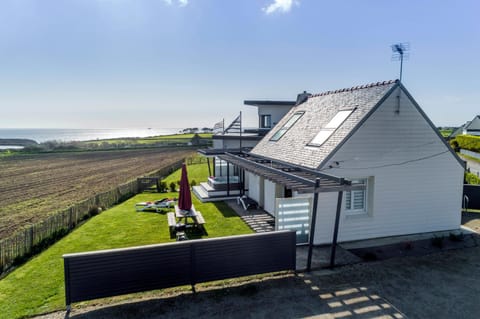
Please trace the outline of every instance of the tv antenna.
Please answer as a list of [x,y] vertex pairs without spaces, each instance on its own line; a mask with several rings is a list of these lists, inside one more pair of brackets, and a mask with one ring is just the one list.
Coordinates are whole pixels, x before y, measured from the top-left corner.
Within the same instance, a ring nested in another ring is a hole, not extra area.
[[409,43],[397,43],[399,44],[395,44],[391,45],[392,51],[393,53],[392,57],[392,61],[400,61],[400,75],[399,79],[401,83],[402,77],[403,65],[403,61],[404,59],[408,59],[409,57],[408,51],[410,50],[410,46]]

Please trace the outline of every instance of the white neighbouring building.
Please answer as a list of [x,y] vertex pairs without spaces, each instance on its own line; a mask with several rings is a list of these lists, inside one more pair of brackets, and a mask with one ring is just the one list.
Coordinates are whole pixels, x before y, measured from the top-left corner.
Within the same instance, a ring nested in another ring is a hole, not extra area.
[[476,115],[471,121],[469,121],[454,131],[449,137],[449,138],[453,138],[457,136],[458,135],[469,135],[480,136],[480,115]]
[[[461,205],[464,165],[441,136],[433,124],[405,88],[399,81],[387,81],[311,95],[303,103],[295,105],[265,136],[249,153],[226,153],[218,156],[236,167],[236,172],[243,192],[274,216],[277,229],[296,229],[299,242],[309,242],[315,244],[330,244],[334,235],[336,218],[338,218],[338,242],[418,233],[459,229],[461,220]],[[316,219],[315,227],[311,228],[312,219]],[[308,238],[313,230],[315,238]]]
[[213,136],[213,148],[209,149],[202,149],[198,152],[207,157],[209,170],[209,176],[208,181],[202,182],[199,185],[192,188],[195,195],[202,201],[216,201],[239,196],[244,194],[243,188],[245,175],[240,173],[238,167],[231,165],[217,157],[217,155],[232,152],[249,151],[278,123],[291,108],[302,101],[309,95],[306,91],[297,95],[297,101],[257,100],[245,100],[243,104],[256,107],[258,112],[258,126],[254,128],[246,128],[242,127],[242,118],[241,114],[229,125],[226,127],[223,121],[214,125],[221,127],[219,132],[218,130]]

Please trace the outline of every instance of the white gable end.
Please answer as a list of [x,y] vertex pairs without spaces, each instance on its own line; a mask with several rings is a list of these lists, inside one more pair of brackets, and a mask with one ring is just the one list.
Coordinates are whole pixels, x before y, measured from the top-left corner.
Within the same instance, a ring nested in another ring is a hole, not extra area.
[[[404,234],[456,229],[460,227],[460,216],[463,181],[463,168],[416,107],[413,101],[402,91],[400,97],[400,107],[398,107],[398,91],[393,93],[378,107],[328,160],[322,167],[326,173],[344,177],[348,179],[369,178],[369,202],[366,214],[348,215],[345,210],[345,196],[343,203],[339,235],[339,240],[344,241]],[[335,214],[332,194],[321,194],[318,207],[321,214],[318,220],[315,244],[330,243],[333,221]]]

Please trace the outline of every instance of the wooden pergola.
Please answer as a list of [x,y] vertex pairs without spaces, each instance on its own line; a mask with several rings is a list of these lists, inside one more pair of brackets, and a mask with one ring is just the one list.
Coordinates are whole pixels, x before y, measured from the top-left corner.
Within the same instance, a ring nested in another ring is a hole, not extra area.
[[307,270],[311,270],[311,263],[316,220],[317,216],[318,194],[324,192],[338,192],[338,196],[334,230],[330,260],[330,266],[334,267],[342,198],[343,192],[352,190],[365,189],[364,185],[352,185],[351,181],[312,169],[248,153],[239,152],[235,153],[225,152],[216,156],[221,159],[254,174],[298,192],[301,193],[310,193],[314,194],[312,217],[310,225],[309,247],[307,263]]

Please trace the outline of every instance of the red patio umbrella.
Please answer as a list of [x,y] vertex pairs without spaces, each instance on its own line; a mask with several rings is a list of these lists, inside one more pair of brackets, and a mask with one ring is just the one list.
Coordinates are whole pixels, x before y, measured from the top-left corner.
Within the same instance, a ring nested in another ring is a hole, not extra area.
[[186,166],[185,164],[182,164],[182,169],[180,183],[179,197],[178,206],[180,210],[189,211],[191,211],[190,210],[192,206],[192,202],[191,195]]

